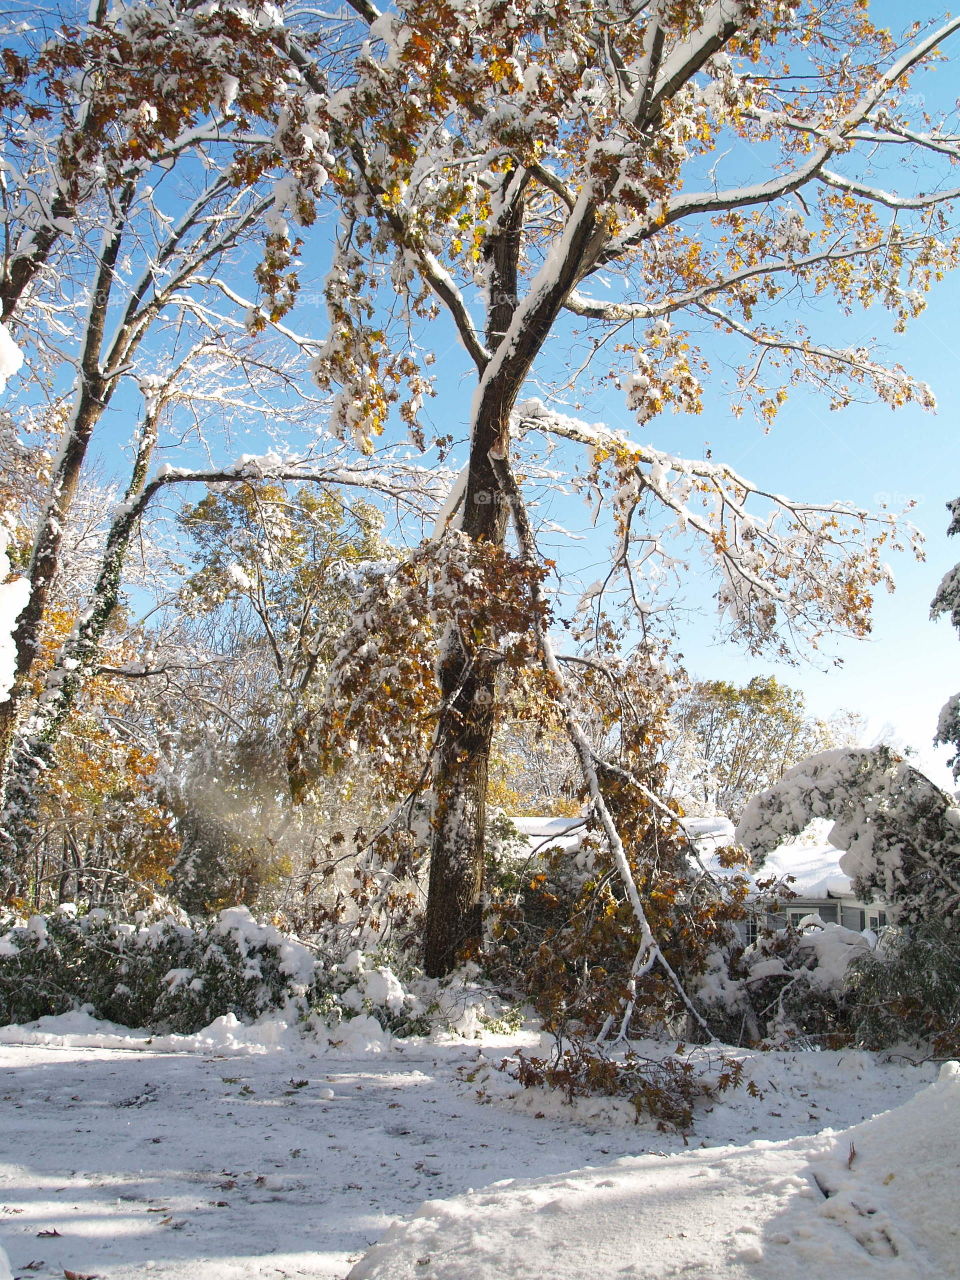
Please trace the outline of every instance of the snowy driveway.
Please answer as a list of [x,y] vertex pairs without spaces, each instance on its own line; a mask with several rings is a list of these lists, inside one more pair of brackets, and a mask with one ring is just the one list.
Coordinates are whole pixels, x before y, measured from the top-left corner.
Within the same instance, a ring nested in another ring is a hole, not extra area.
[[[493,1224],[493,1236],[478,1245],[476,1276],[496,1275],[498,1219],[512,1240],[525,1203],[555,1205],[538,1222],[557,1216],[551,1233],[531,1236],[526,1255],[531,1275],[567,1276],[555,1253],[557,1233],[591,1184],[601,1188],[606,1225],[628,1224],[643,1179],[649,1195],[669,1194],[669,1180],[698,1174],[689,1161],[662,1158],[685,1150],[682,1139],[629,1125],[590,1129],[572,1122],[556,1099],[525,1095],[521,1109],[507,1102],[482,1105],[456,1072],[476,1066],[477,1044],[416,1042],[354,1057],[299,1045],[245,1054],[158,1051],[131,1039],[129,1048],[89,1046],[89,1038],[65,1035],[45,1044],[0,1044],[0,1238],[9,1252],[15,1277],[97,1276],[109,1280],[162,1276],[172,1280],[252,1280],[253,1276],[343,1280],[354,1262],[397,1220],[410,1219],[424,1201],[434,1202],[417,1223],[437,1242],[437,1222],[456,1217],[478,1243],[477,1222]],[[865,1054],[752,1057],[749,1068],[763,1096],[728,1095],[701,1116],[693,1145],[780,1139],[845,1126],[909,1098],[933,1076],[933,1068],[880,1067]],[[722,1203],[721,1152],[697,1151],[704,1183],[715,1180],[716,1230],[735,1241],[730,1257],[751,1264],[758,1234],[747,1224],[750,1178],[741,1169]],[[379,1277],[412,1274],[431,1280],[454,1271],[435,1270],[406,1236],[407,1261],[388,1247],[359,1268]],[[783,1152],[784,1169],[767,1170],[787,1196],[806,1151]],[[676,1256],[715,1258],[702,1221]],[[623,1269],[614,1243],[609,1264],[589,1276],[657,1276],[657,1270]],[[492,1188],[503,1179],[547,1179],[545,1188]],[[483,1047],[494,1062],[509,1048],[503,1040]],[[655,1152],[632,1171],[618,1158]],[[734,1275],[711,1264],[712,1270],[684,1269],[690,1276]],[[683,1241],[682,1214],[672,1233]],[[493,1072],[491,1088],[506,1080]]]
[[477,1048],[463,1044],[364,1056],[360,1061],[281,1050],[257,1056],[219,1057],[126,1050],[1,1046],[0,1055],[0,1233],[16,1274],[62,1277],[64,1269],[121,1280],[150,1273],[181,1280],[245,1280],[252,1276],[343,1277],[354,1259],[396,1218],[410,1215],[424,1199],[448,1196],[505,1178],[563,1171],[637,1149],[635,1132],[615,1131],[602,1138],[582,1128],[479,1104],[454,1079],[455,1068],[476,1060]]

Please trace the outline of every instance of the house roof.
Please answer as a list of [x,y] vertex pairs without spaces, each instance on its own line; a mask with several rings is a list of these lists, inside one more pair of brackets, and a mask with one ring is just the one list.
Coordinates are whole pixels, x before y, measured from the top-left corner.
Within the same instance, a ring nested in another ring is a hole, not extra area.
[[[800,899],[820,899],[839,896],[852,896],[851,879],[841,871],[839,863],[842,851],[824,841],[813,845],[788,841],[769,854],[761,867],[749,874],[750,881],[791,876],[795,879],[790,886]],[[582,837],[585,819],[581,816],[567,817],[532,816],[512,817],[510,821],[532,849],[558,846],[570,850],[576,849]],[[721,874],[731,873],[717,859],[717,850],[735,843],[733,822],[724,817],[684,817],[682,824],[708,869]]]
[[[850,877],[844,874],[839,863],[843,851],[824,841],[812,845],[794,841],[784,843],[767,856],[762,866],[749,874],[751,880],[790,876],[794,878],[791,888],[801,899],[815,899],[836,896],[850,896],[852,892]],[[734,826],[727,818],[719,816],[704,818],[684,818],[682,824],[710,870],[723,873],[724,869],[715,856],[720,848],[735,843]]]

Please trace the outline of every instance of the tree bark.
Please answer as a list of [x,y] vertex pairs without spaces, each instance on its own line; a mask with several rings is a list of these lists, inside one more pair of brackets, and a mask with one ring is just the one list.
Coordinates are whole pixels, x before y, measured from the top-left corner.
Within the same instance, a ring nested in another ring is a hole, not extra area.
[[[424,944],[424,963],[427,976],[441,976],[453,969],[465,954],[476,950],[480,942],[484,868],[484,842],[488,768],[495,718],[496,664],[491,657],[477,657],[466,653],[457,630],[451,626],[441,655],[440,675],[443,715],[438,731],[434,777],[435,804]],[[471,538],[503,546],[508,512],[488,458],[495,423],[489,423],[475,438],[465,499],[467,505],[462,528]]]
[[[424,945],[424,963],[427,976],[441,976],[452,970],[463,955],[476,951],[481,943],[487,781],[495,719],[496,667],[492,658],[467,655],[455,628],[450,628],[440,660],[440,687],[444,714],[438,729],[434,775],[435,802]],[[490,461],[491,450],[508,447],[510,415],[520,384],[502,387],[500,375],[480,398],[472,438],[461,530],[472,539],[503,547],[510,512]],[[486,336],[488,349],[496,352],[507,333],[516,308],[520,238],[524,212],[523,186],[520,182],[501,230],[488,242],[491,294]]]

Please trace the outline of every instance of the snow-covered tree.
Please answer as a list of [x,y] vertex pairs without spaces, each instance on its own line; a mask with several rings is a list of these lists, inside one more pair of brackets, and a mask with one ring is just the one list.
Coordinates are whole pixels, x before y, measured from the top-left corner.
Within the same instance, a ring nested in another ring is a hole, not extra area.
[[[864,345],[806,332],[795,298],[821,298],[841,311],[880,303],[900,327],[922,308],[925,290],[957,257],[949,221],[950,169],[960,152],[949,125],[911,118],[910,79],[960,26],[957,18],[898,40],[870,22],[861,1],[662,0],[473,5],[449,0],[413,0],[383,14],[367,0],[338,15],[241,3],[226,9],[144,0],[120,11],[96,5],[88,28],[46,44],[13,78],[10,117],[19,128],[31,77],[48,74],[70,119],[53,186],[5,271],[13,305],[27,297],[85,202],[99,200],[111,229],[93,266],[103,280],[122,262],[117,232],[127,215],[123,164],[164,166],[173,147],[199,157],[222,209],[257,208],[260,177],[280,161],[288,173],[265,197],[266,251],[257,273],[265,305],[247,316],[253,329],[279,321],[297,295],[297,252],[326,261],[327,245],[314,251],[308,228],[331,201],[341,219],[324,290],[329,327],[312,360],[316,379],[334,395],[333,426],[365,453],[399,423],[416,450],[466,439],[464,471],[434,532],[353,626],[356,662],[343,658],[326,727],[342,725],[350,742],[359,705],[372,709],[385,676],[369,639],[398,655],[386,681],[422,755],[410,773],[433,793],[432,842],[425,940],[427,969],[440,974],[479,936],[485,796],[497,687],[512,667],[540,661],[561,705],[569,657],[549,646],[546,566],[525,507],[544,479],[604,501],[615,536],[609,568],[586,600],[585,655],[598,651],[609,607],[625,600],[645,634],[668,611],[673,574],[685,566],[677,530],[704,560],[729,632],[758,652],[839,630],[863,634],[893,526],[840,504],[797,502],[756,486],[716,459],[686,460],[564,411],[590,371],[622,392],[641,425],[668,409],[699,413],[725,370],[739,360],[732,410],[750,407],[770,422],[793,385],[813,386],[839,408],[859,397],[931,406],[930,390]],[[457,337],[474,390],[460,422],[432,431],[426,409],[434,358]],[[585,345],[570,397],[530,393]],[[573,714],[563,713],[602,815],[595,755]],[[81,363],[94,390],[125,365]],[[399,785],[404,748],[380,715]],[[175,270],[158,251],[165,271],[136,302],[162,293]],[[119,156],[121,180],[87,188]],[[186,259],[195,242],[185,230],[173,257]],[[92,112],[82,95],[108,83]],[[26,116],[26,138],[50,129]],[[211,258],[201,288],[218,288]]]
[[[935,741],[954,748],[955,753],[951,762],[955,778],[960,779],[960,692],[949,699],[941,710]],[[933,618],[947,614],[955,627],[960,631],[960,563],[945,573],[932,602],[931,611]],[[947,505],[952,517],[947,532],[952,535],[960,533],[960,497]]]
[[[440,0],[414,0],[386,13],[355,5],[369,29],[352,66],[333,79],[292,40],[288,45],[305,82],[286,137],[295,159],[311,150],[319,118],[330,150],[329,187],[343,211],[334,263],[325,285],[331,333],[314,369],[322,385],[336,389],[335,423],[364,450],[389,426],[394,405],[417,443],[428,436],[422,406],[432,353],[454,328],[475,386],[463,424],[469,458],[438,535],[447,565],[459,553],[461,579],[508,544],[510,473],[527,479],[554,451],[573,486],[608,502],[616,535],[610,567],[590,597],[597,616],[618,591],[635,605],[638,625],[655,625],[658,605],[649,590],[679,567],[669,530],[679,528],[703,553],[728,630],[755,650],[786,648],[797,637],[866,630],[873,591],[887,576],[878,556],[891,528],[843,505],[799,503],[760,489],[717,460],[684,461],[529,395],[552,360],[568,365],[575,323],[584,364],[621,389],[641,425],[668,409],[699,413],[711,391],[714,348],[740,361],[734,410],[750,405],[771,422],[792,385],[813,386],[837,408],[865,395],[891,405],[933,403],[928,389],[860,343],[847,345],[808,334],[785,296],[821,297],[842,311],[879,302],[901,326],[922,307],[924,291],[957,256],[947,213],[957,144],[950,127],[911,120],[905,92],[912,76],[958,27],[957,19],[899,41],[870,22],[861,3],[763,5],[731,0],[565,5],[501,3],[483,8]],[[484,804],[497,675],[503,673],[505,634],[479,642],[466,625],[450,625],[439,635],[439,721],[432,747],[433,830],[426,929],[426,967],[439,974],[477,934],[482,885]],[[504,561],[499,590],[523,586]],[[570,442],[585,452],[578,468]]]
[[[11,696],[0,710],[0,768],[6,776],[16,729],[29,693],[47,614],[62,567],[62,550],[95,433],[116,398],[136,397],[142,408],[131,432],[134,460],[127,500],[139,498],[157,439],[158,418],[185,355],[224,326],[215,309],[224,296],[209,280],[270,205],[233,166],[231,144],[238,118],[226,101],[241,55],[232,56],[230,77],[213,38],[220,19],[199,17],[185,4],[166,15],[146,8],[110,12],[100,3],[82,28],[64,27],[50,38],[43,26],[19,28],[16,47],[7,54],[3,122],[6,150],[3,259],[0,268],[3,319],[15,326],[32,377],[25,382],[25,397],[42,395],[45,379],[67,382],[59,400],[62,432],[36,528],[28,570],[30,593],[16,630],[17,672]],[[219,148],[222,163],[206,168],[207,147]],[[116,539],[103,588],[117,572]],[[161,356],[149,346],[159,336]],[[116,595],[100,611],[109,615]]]
[[[324,397],[297,384],[316,346],[283,325],[278,291],[296,288],[270,238],[275,205],[277,94],[299,75],[265,32],[271,25],[258,5],[226,14],[176,2],[123,7],[92,6],[86,22],[49,32],[44,21],[20,24],[5,60],[2,124],[6,147],[0,301],[27,359],[15,386],[21,418],[38,417],[53,385],[57,395],[45,414],[60,434],[30,529],[29,594],[15,629],[16,673],[10,697],[0,704],[0,768],[7,793],[7,836],[34,805],[38,774],[85,684],[97,672],[103,640],[119,600],[126,559],[148,505],[179,486],[270,477],[325,484],[335,475],[348,486],[367,482],[397,503],[430,504],[430,483],[386,482],[386,466],[345,456],[345,449],[316,447]],[[90,482],[90,462],[107,423],[116,467],[118,432],[129,469],[115,501],[96,513],[97,549],[89,593],[73,579],[64,553]],[[74,601],[75,622],[41,691],[37,690],[38,663],[57,598],[65,589]],[[275,452],[234,462],[227,453],[231,432],[252,425],[263,435],[286,433]],[[255,290],[242,289],[244,253],[248,272],[256,265],[255,236],[261,249]],[[264,313],[255,304],[261,289],[273,299]],[[18,729],[26,731],[17,760],[13,749]]]
[[953,799],[888,747],[825,751],[787,771],[779,782],[749,803],[737,830],[737,837],[760,866],[766,853],[785,840],[800,834],[813,818],[831,818],[835,823],[827,838],[842,851],[841,868],[852,879],[856,892],[868,901],[875,895],[889,904],[893,923],[922,927],[930,920],[952,928],[960,921],[960,813]]
[[[177,630],[208,660],[170,685],[151,717],[166,740],[167,771],[183,843],[172,892],[193,912],[239,901],[264,907],[263,886],[271,885],[270,905],[283,898],[288,911],[297,911],[291,899],[297,890],[306,897],[310,861],[316,860],[319,883],[322,845],[335,833],[350,835],[365,817],[363,771],[327,790],[298,750],[315,715],[329,667],[369,575],[379,571],[390,553],[380,538],[381,512],[330,488],[288,488],[274,482],[245,482],[214,487],[200,502],[185,508],[177,520],[192,547],[176,606],[183,621]],[[295,887],[286,895],[275,892],[280,879]]]

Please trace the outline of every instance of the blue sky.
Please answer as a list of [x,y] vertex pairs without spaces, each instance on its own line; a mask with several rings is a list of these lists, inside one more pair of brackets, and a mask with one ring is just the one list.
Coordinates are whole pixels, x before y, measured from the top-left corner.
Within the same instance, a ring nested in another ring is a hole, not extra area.
[[[876,309],[851,318],[844,329],[850,345],[877,336],[895,360],[932,386],[939,404],[935,415],[910,407],[894,412],[882,406],[854,406],[836,414],[812,397],[788,405],[770,435],[722,432],[714,433],[717,455],[752,477],[779,475],[781,487],[796,496],[841,499],[873,506],[885,500],[893,510],[914,501],[910,519],[926,536],[926,560],[918,565],[906,554],[890,560],[897,582],[896,594],[878,599],[871,639],[836,643],[826,655],[843,658],[839,669],[826,662],[776,670],[778,677],[804,690],[811,710],[822,716],[841,706],[869,715],[872,734],[889,727],[911,748],[936,782],[953,788],[944,749],[931,746],[940,708],[948,696],[960,690],[960,638],[947,619],[929,620],[929,603],[944,572],[960,559],[960,539],[947,539],[945,503],[960,493],[960,279],[954,272],[930,296],[928,307],[904,334],[892,334],[885,316]],[[955,35],[945,47],[952,63],[917,77],[910,90],[931,114],[955,108],[960,40]],[[690,668],[703,677],[745,679],[763,667],[699,637],[685,647]],[[908,19],[938,19],[947,11],[929,3],[904,6],[886,0],[871,5],[872,18],[896,28]]]

